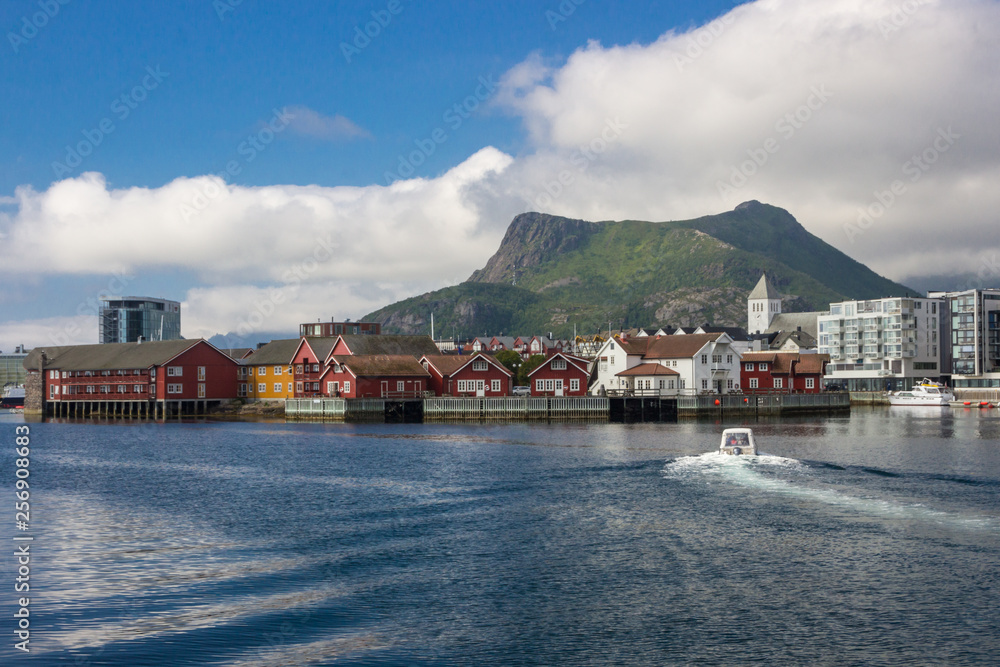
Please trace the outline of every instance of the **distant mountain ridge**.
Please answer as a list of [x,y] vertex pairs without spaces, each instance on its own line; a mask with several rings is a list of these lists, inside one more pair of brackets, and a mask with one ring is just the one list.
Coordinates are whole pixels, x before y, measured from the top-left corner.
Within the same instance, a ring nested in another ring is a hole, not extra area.
[[832,301],[913,294],[917,291],[886,279],[811,234],[786,210],[751,200],[721,214],[674,222],[614,221],[592,222],[533,212],[515,216],[495,254],[463,283],[395,303],[365,316],[367,320],[381,321],[386,332],[427,333],[433,311],[439,336],[552,332],[558,336],[571,336],[575,324],[579,333],[591,333],[607,326],[697,325],[707,322],[721,326],[746,326],[746,297],[764,271],[783,296],[783,311],[826,310]]

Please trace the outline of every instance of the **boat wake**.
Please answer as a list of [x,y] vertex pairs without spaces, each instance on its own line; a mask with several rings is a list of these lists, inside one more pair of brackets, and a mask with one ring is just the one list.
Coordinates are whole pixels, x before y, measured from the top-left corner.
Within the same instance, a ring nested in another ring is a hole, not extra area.
[[885,490],[872,491],[843,485],[851,483],[846,479],[823,479],[823,475],[836,476],[850,475],[850,471],[839,466],[814,466],[800,460],[768,455],[734,457],[712,452],[701,455],[683,457],[668,463],[663,470],[664,478],[671,479],[718,481],[757,491],[768,496],[784,496],[795,500],[801,507],[801,500],[817,506],[845,510],[853,514],[896,523],[922,523],[940,527],[977,531],[1000,531],[1000,521],[996,517],[950,512],[931,508],[922,503],[909,503],[877,495]]

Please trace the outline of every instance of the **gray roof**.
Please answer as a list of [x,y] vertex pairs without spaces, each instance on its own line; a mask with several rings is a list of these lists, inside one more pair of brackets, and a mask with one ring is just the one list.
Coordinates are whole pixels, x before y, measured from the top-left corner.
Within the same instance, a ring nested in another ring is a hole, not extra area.
[[827,314],[824,312],[807,312],[803,313],[780,313],[775,315],[765,333],[782,332],[793,332],[800,329],[810,335],[814,338],[818,338],[818,331],[817,316]]
[[[297,350],[302,341],[306,341],[316,355],[317,359],[321,362],[325,361],[334,347],[336,342],[341,337],[337,336],[331,337],[304,337],[299,340],[295,350]],[[357,337],[374,337],[370,335],[358,335]]]
[[254,351],[253,348],[228,348],[226,349],[221,349],[222,352],[233,359],[240,360],[246,357],[246,356]]
[[38,370],[42,352],[47,357],[44,369],[81,370],[141,369],[163,364],[198,344],[208,342],[203,339],[185,340],[181,340],[67,346],[35,347],[24,360],[23,365],[26,370]]
[[706,333],[726,333],[735,341],[744,341],[749,340],[749,335],[745,329],[741,327],[734,327],[712,326],[704,325],[706,326],[699,327]]
[[[432,339],[426,335],[343,335],[341,337],[347,345],[353,355],[409,355],[417,359],[425,355],[438,355],[440,352]],[[484,342],[489,343],[489,337]]]
[[761,277],[757,284],[748,297],[748,299],[781,299],[780,295],[770,282],[765,273]]
[[255,351],[253,355],[241,360],[241,364],[249,366],[262,365],[286,365],[291,363],[300,343],[300,339],[284,339],[272,341],[264,345]]
[[792,340],[798,347],[808,349],[815,348],[817,344],[816,338],[804,330],[802,331],[794,330],[796,331],[784,331],[776,335],[770,345],[771,349],[779,349],[785,345],[788,340]]

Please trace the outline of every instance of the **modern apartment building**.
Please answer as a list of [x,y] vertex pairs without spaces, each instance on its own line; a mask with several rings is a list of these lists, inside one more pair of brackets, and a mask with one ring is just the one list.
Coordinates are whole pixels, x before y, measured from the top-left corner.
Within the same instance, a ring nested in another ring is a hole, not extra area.
[[156,298],[131,297],[108,297],[101,300],[99,316],[99,342],[103,344],[114,343],[130,343],[137,342],[141,339],[147,341],[181,340],[181,319],[179,302]]
[[831,304],[829,313],[818,315],[818,353],[831,355],[824,382],[856,390],[908,389],[921,378],[939,379],[945,371],[942,361],[947,354],[947,340],[943,335],[948,306],[943,298],[894,297],[864,301],[849,301]]
[[948,349],[945,372],[951,372],[953,387],[1000,387],[1000,289],[970,289],[956,292],[930,292],[928,296],[940,299],[945,303],[945,332]]

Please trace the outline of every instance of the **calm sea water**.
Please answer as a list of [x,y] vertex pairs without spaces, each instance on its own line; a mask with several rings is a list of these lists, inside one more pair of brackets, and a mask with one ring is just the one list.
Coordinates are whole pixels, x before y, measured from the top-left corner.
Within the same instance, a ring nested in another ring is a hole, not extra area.
[[[1000,417],[935,409],[884,409],[842,418],[754,424],[765,457],[721,457],[713,453],[722,424],[700,422],[662,425],[367,425],[256,423],[116,424],[32,424],[32,487],[31,655],[14,652],[12,613],[3,613],[3,664],[72,665],[467,665],[998,664],[1000,655]],[[12,499],[14,417],[1,417],[3,496]],[[4,557],[4,610],[12,611],[13,559]],[[11,553],[14,511],[10,502],[0,532]]]

